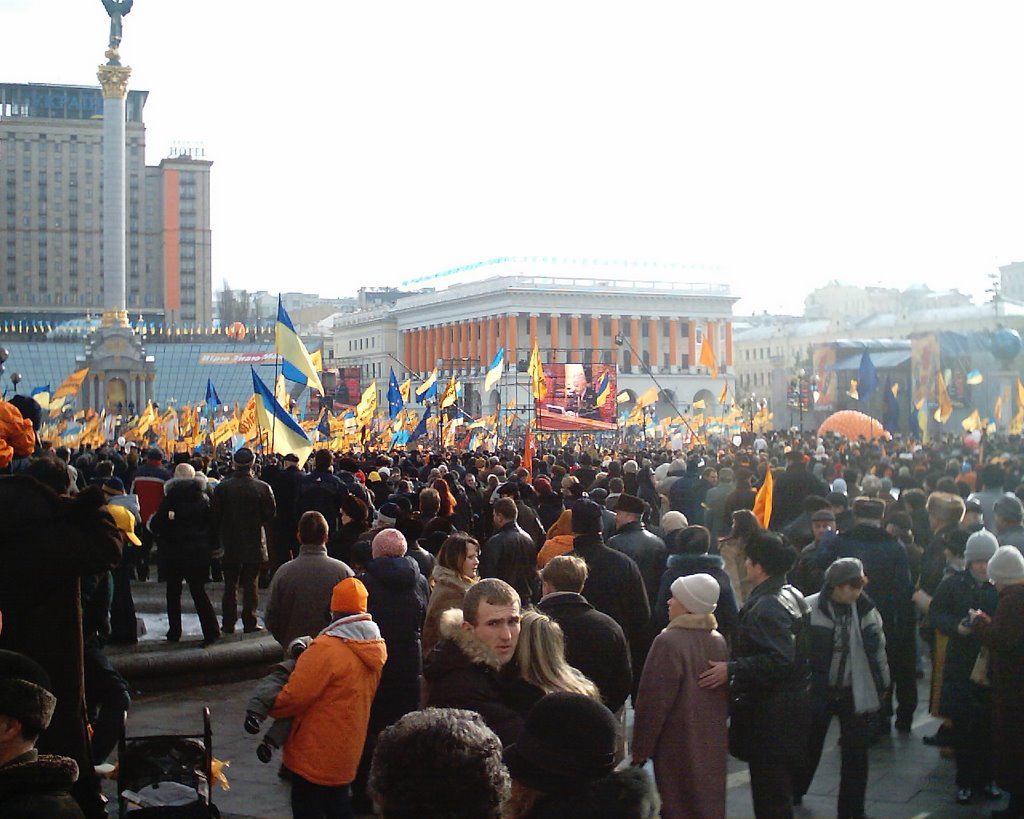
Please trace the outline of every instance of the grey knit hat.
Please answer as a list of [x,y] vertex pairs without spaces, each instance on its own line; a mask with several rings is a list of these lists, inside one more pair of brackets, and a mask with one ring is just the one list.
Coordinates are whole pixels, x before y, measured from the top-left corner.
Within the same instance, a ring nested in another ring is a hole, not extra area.
[[1009,584],[1024,581],[1024,557],[1015,546],[1003,546],[998,548],[988,564],[988,578],[993,583]]
[[864,577],[863,563],[857,558],[850,557],[837,559],[827,569],[825,575],[825,583],[830,588],[835,588],[839,586]]
[[967,564],[981,560],[987,561],[991,559],[998,549],[999,545],[995,536],[984,528],[971,534],[967,540],[964,553],[964,559]]

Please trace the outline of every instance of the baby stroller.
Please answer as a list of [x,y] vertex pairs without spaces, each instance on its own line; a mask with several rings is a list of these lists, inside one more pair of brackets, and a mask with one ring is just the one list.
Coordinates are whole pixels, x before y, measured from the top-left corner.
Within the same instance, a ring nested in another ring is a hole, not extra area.
[[119,816],[140,819],[217,819],[221,814],[211,801],[213,752],[210,709],[203,707],[203,732],[199,734],[177,734],[128,737],[123,725],[118,746],[118,768],[117,781]]

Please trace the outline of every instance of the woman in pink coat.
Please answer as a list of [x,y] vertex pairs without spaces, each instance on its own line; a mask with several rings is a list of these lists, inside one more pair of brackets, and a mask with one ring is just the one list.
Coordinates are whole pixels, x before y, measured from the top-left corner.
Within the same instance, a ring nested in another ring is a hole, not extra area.
[[729,658],[726,641],[718,631],[714,614],[721,587],[713,576],[702,573],[679,578],[672,583],[668,605],[670,623],[653,642],[643,669],[635,711],[632,756],[634,765],[653,758],[656,783],[662,800],[662,819],[724,819],[726,808],[726,782],[728,751],[727,720],[728,711],[727,686],[711,689],[698,687],[698,675],[709,667],[709,661],[725,661]]

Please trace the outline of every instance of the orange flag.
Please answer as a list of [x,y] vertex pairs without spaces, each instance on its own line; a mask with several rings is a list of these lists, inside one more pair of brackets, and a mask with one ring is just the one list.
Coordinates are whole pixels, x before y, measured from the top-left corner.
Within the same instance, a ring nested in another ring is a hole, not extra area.
[[707,367],[712,378],[717,378],[718,372],[717,358],[715,354],[709,334],[704,332],[699,362],[701,366]]
[[535,442],[533,436],[532,429],[528,428],[526,434],[524,449],[524,454],[522,464],[523,468],[527,470],[532,480],[532,465],[535,452]]
[[756,495],[753,512],[763,527],[767,529],[771,520],[773,501],[773,475],[770,467],[767,472],[763,483]]

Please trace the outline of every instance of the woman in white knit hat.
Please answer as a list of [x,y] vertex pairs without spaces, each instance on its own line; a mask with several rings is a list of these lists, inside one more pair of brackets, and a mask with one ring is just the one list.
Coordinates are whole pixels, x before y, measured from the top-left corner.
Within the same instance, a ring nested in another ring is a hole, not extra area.
[[988,564],[988,576],[999,592],[999,604],[993,617],[975,609],[970,612],[970,630],[990,652],[989,674],[992,688],[993,712],[993,771],[997,785],[1010,793],[1009,808],[991,813],[998,819],[1024,819],[1024,557],[1015,546],[1002,546],[995,553]]
[[712,689],[698,687],[698,676],[713,662],[727,661],[728,655],[726,641],[718,631],[714,613],[720,593],[719,583],[710,574],[700,573],[678,578],[671,585],[671,596],[668,601],[669,625],[654,641],[643,669],[635,710],[632,754],[635,765],[653,758],[656,781],[662,801],[662,819],[702,819],[725,816],[728,748],[727,722],[728,686]]

